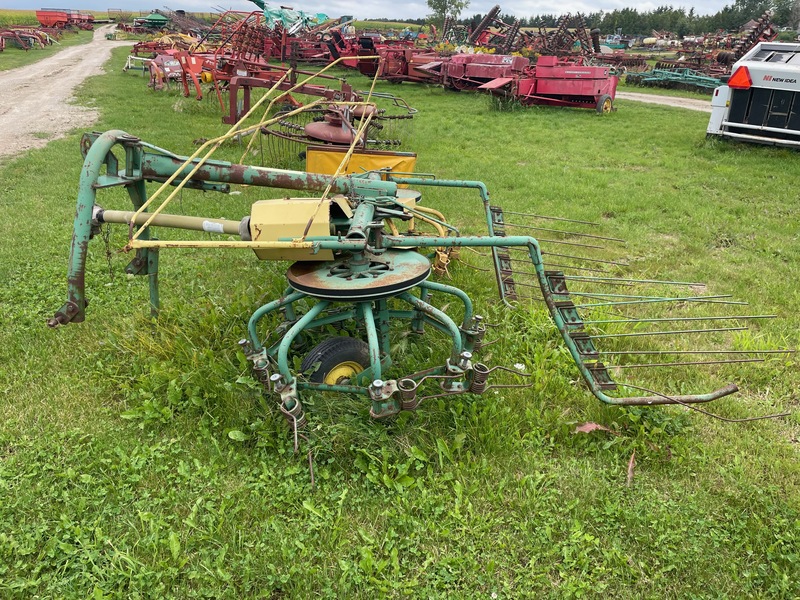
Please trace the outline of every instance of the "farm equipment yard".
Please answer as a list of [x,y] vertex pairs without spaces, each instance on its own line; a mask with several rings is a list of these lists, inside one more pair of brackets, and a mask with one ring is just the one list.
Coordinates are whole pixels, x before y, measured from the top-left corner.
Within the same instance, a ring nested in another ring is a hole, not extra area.
[[[317,65],[319,46],[263,38],[260,19],[219,22],[232,49],[184,47],[181,39],[139,41],[141,56],[96,28],[94,45],[106,43],[111,59],[73,93],[96,122],[38,136],[43,146],[0,159],[0,391],[0,594],[4,597],[622,597],[797,597],[800,593],[800,484],[797,347],[800,343],[797,154],[790,149],[707,138],[709,96],[683,97],[700,111],[632,101],[616,91],[618,71],[589,57],[541,56],[533,66],[518,55],[454,53],[437,56],[397,42],[380,47],[373,62],[337,36],[319,35],[332,66]],[[453,34],[512,50],[520,29],[494,12],[471,33],[449,24]],[[295,54],[267,64],[260,55],[283,44]],[[771,126],[794,112],[769,99]],[[574,38],[591,47],[588,31]]]

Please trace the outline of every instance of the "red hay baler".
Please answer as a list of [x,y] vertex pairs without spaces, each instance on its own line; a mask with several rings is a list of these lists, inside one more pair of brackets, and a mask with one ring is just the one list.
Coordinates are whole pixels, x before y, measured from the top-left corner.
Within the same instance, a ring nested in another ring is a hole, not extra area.
[[525,71],[523,75],[516,77],[502,77],[481,85],[478,89],[482,89],[498,95],[514,98],[524,105],[543,105],[588,108],[595,108],[599,113],[612,112],[618,79],[612,68],[606,65],[600,66],[584,65],[581,60],[561,60],[554,56],[540,56],[536,65]]

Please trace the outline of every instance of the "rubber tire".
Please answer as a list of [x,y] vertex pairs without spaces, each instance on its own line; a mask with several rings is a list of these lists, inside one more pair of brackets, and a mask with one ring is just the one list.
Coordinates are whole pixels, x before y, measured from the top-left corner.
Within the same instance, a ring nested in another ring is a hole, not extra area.
[[[597,103],[596,108],[597,113],[602,114],[611,112],[613,109],[612,99],[610,95],[604,93],[599,99]],[[608,102],[608,109],[606,109],[606,102]]]
[[349,337],[341,336],[327,339],[315,346],[303,360],[300,369],[301,373],[309,373],[318,362],[320,366],[308,376],[311,383],[323,383],[326,376],[336,366],[344,362],[356,362],[365,369],[370,366],[369,345],[360,339]]

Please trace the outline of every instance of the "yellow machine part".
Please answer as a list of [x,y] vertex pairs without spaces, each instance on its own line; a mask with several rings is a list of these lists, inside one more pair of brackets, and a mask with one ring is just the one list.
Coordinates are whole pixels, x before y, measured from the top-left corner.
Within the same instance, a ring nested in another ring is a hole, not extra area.
[[[384,169],[394,172],[410,173],[414,172],[417,157],[415,153],[368,150],[355,150],[341,174],[359,174],[365,171],[372,171]],[[335,174],[348,148],[314,146],[311,146],[307,149],[306,158],[306,170],[312,173]],[[399,187],[407,187],[401,183]]]
[[203,44],[197,44],[198,40],[196,38],[189,35],[177,33],[173,33],[155,37],[151,40],[153,41],[168,44],[174,49],[191,49],[196,52],[205,52],[209,49]]
[[[305,237],[328,236],[332,234],[330,218],[331,205],[335,203],[341,208],[341,198],[322,200],[322,206],[319,198],[285,198],[280,199],[256,201],[252,206],[249,227],[252,241],[275,241],[302,238],[309,222],[313,220]],[[333,251],[323,250],[313,255],[311,249],[300,248],[298,249],[254,249],[255,253],[260,260],[315,261],[327,261],[333,259]]]

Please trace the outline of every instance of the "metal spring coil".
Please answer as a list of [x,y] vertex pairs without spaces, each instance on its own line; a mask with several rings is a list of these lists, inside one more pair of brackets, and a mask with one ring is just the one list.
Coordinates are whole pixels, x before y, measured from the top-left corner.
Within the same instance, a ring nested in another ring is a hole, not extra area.
[[413,379],[405,378],[398,381],[397,384],[401,399],[401,405],[403,410],[415,410],[419,405],[420,401],[417,397],[417,390],[418,384]]
[[486,391],[488,377],[490,370],[484,363],[474,363],[472,373],[472,378],[470,382],[469,389],[470,392],[476,394],[481,394]]

